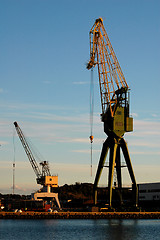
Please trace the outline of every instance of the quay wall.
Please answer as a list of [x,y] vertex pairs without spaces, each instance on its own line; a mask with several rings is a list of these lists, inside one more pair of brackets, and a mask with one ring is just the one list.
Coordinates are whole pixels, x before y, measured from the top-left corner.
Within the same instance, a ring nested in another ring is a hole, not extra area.
[[40,212],[25,212],[19,213],[11,212],[0,212],[0,219],[160,219],[160,212],[60,212],[56,213]]

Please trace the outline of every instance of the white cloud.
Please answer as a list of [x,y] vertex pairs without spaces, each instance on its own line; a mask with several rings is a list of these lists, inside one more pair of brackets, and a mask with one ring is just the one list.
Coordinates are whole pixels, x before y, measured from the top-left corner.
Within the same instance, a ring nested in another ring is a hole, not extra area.
[[156,114],[150,114],[153,115],[151,116],[155,118],[159,116]]
[[147,121],[143,120],[135,120],[134,122],[136,126],[141,128],[148,127],[155,127],[153,128],[157,127],[160,128],[160,122],[156,121],[151,121],[147,120],[149,121],[145,120]]
[[145,155],[143,156],[148,155],[146,156],[150,155],[152,156],[155,155],[160,155],[160,152],[150,151],[130,151],[131,154],[136,155]]
[[80,81],[78,82],[73,82],[73,84],[78,85],[85,85],[89,83],[87,82]]
[[40,112],[31,112],[30,115],[31,113],[30,117],[34,119],[41,119],[50,121],[50,120],[54,121],[63,122],[78,122],[76,123],[80,122],[82,123],[86,122],[89,122],[89,115],[87,114],[81,114],[74,116],[64,116],[53,114],[46,113]]
[[134,117],[138,117],[138,114],[136,113],[132,113],[133,118]]
[[44,81],[43,82],[43,83],[48,84],[52,83],[51,82],[51,81],[46,80]]
[[84,153],[87,154],[85,153],[89,154],[90,152],[89,148],[88,150],[72,150],[72,152],[80,153]]
[[[4,109],[9,111],[9,110],[13,109],[22,110],[26,110],[31,111],[33,109],[37,111],[38,111],[38,110],[43,112],[44,111],[49,110],[47,111],[52,110],[66,110],[66,107],[62,106],[55,105],[51,105],[35,104],[29,104],[21,103],[17,102],[19,103],[0,103],[0,107],[3,109],[4,107]],[[68,107],[68,109],[75,110],[71,107]],[[16,114],[20,114],[19,112]]]
[[0,146],[6,145],[10,144],[6,141],[0,141]]
[[[90,154],[91,152],[91,150],[90,149],[86,150],[82,150],[84,149],[80,150],[72,150],[72,152],[80,153],[84,153],[87,154],[85,153]],[[98,152],[99,154],[100,150],[94,150],[93,148],[92,152],[94,153]]]
[[141,135],[142,137],[147,135],[149,136],[151,135],[156,136],[156,135],[160,136],[160,122],[156,121],[149,121],[139,120],[135,120],[134,123],[134,130],[132,134],[137,135],[135,136],[139,136]]
[[149,166],[149,164],[145,164],[145,166],[143,165],[135,165],[134,168],[135,174],[137,181],[137,183],[145,183],[160,182],[159,167],[159,166],[150,164]]
[[[26,132],[28,137],[35,137],[39,140],[44,142],[48,145],[52,145],[55,143],[66,143],[85,144],[90,145],[89,134],[90,130],[89,119],[89,113],[79,114],[74,111],[74,115],[66,115],[62,116],[58,114],[55,114],[43,112],[46,110],[45,105],[25,105],[10,105],[16,107],[25,109],[25,114],[22,118],[26,120],[22,122],[18,122],[24,133]],[[134,122],[134,131],[131,133],[125,135],[125,138],[127,138],[130,146],[134,147],[133,154],[138,154],[142,155],[144,153],[144,148],[146,148],[147,152],[153,153],[157,155],[158,151],[151,151],[151,147],[154,149],[160,147],[160,122],[156,121],[151,121],[139,120],[135,119]],[[94,140],[93,146],[102,145],[104,141],[107,137],[103,131],[103,124],[100,120],[99,114],[95,113],[93,130]],[[12,122],[8,120],[0,120],[0,133],[2,137],[13,137],[13,130],[15,130]],[[17,114],[17,120],[19,115],[22,120],[21,112],[15,110],[13,114]],[[6,145],[9,143],[5,139],[1,139],[2,143]],[[73,150],[84,152],[83,145],[81,150]],[[36,109],[36,111],[30,111],[30,109]],[[42,107],[42,113],[40,111],[40,107]],[[140,147],[144,147],[140,152]],[[54,106],[49,106],[50,107],[54,109]],[[37,112],[37,106],[39,111]]]
[[159,148],[160,146],[160,139],[158,143],[156,140],[154,141],[152,141],[144,139],[138,140],[140,139],[133,139],[135,140],[130,139],[129,141],[129,145],[132,146],[142,147],[153,148]]

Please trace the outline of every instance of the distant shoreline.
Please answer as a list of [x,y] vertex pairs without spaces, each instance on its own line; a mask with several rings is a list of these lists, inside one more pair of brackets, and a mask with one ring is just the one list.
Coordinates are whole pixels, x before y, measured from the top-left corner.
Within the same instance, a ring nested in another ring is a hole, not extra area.
[[0,219],[160,219],[160,212],[60,212],[56,213],[40,212],[24,212],[20,213],[10,212],[0,212]]

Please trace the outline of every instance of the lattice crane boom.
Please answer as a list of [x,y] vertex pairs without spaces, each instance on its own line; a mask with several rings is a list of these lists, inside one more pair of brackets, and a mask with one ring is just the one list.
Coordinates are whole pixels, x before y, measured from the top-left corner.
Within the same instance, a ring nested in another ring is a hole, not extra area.
[[40,169],[33,154],[27,141],[26,138],[23,133],[17,122],[14,122],[14,125],[16,129],[17,133],[22,144],[26,153],[32,167],[36,175],[37,179],[37,183],[43,185],[44,185],[45,180],[45,176],[51,176],[48,162],[46,161],[39,162],[42,167],[42,172]]
[[128,85],[126,81],[112,46],[106,31],[104,27],[102,18],[98,18],[95,22],[93,26],[90,31],[90,60],[88,64],[87,65],[87,69],[91,69],[92,68],[96,65],[98,65],[99,82],[100,88],[101,99],[102,109],[102,117],[106,112],[108,108],[110,108],[110,112],[112,117],[113,117],[116,109],[116,105],[118,100],[118,96],[116,90],[124,89],[123,90],[123,92],[127,90],[128,89]]
[[33,169],[35,173],[38,178],[41,177],[41,172],[35,159],[31,150],[25,137],[22,131],[17,122],[14,122],[15,127],[20,140],[22,144],[27,155]]

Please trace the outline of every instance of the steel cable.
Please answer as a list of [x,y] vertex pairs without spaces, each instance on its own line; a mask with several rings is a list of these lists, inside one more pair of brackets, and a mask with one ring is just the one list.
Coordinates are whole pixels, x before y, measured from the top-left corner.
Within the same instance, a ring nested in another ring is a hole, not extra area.
[[93,158],[92,154],[93,148],[92,149],[93,137],[93,121],[94,105],[94,87],[93,72],[93,67],[91,70],[91,74],[90,89],[90,133],[91,149],[91,177],[92,175],[92,156]]

